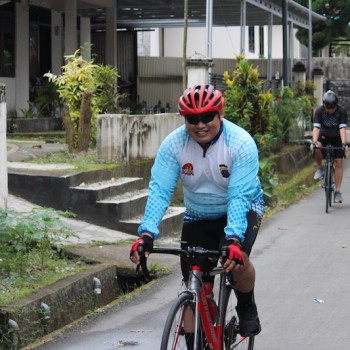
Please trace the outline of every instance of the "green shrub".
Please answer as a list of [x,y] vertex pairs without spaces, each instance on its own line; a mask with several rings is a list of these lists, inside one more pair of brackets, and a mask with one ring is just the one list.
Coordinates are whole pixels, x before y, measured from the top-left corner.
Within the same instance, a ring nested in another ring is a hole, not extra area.
[[8,210],[0,210],[0,274],[9,275],[14,272],[24,275],[31,261],[28,258],[28,254],[34,251],[40,256],[41,264],[40,268],[44,270],[45,259],[59,253],[62,247],[63,239],[76,235],[65,225],[60,218],[62,216],[73,216],[68,212],[64,212],[51,209],[33,209],[32,211],[24,213]]
[[[62,74],[58,76],[51,73],[47,73],[43,75],[56,85],[58,93],[64,104],[68,108],[68,112],[63,112],[64,121],[67,134],[67,140],[70,152],[74,152],[87,151],[87,147],[88,143],[95,144],[96,140],[97,116],[99,113],[114,112],[118,110],[118,104],[120,97],[117,91],[117,82],[119,75],[116,68],[106,65],[95,64],[93,59],[89,60],[84,59],[78,49],[74,54],[65,57],[66,65],[62,67]],[[89,133],[90,135],[82,135],[82,133]],[[84,100],[87,101],[84,106]],[[85,141],[88,136],[88,142]]]

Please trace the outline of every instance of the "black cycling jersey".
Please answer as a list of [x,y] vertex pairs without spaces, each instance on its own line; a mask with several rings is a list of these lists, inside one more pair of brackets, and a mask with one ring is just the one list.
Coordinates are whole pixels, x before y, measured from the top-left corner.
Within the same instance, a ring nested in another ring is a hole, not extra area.
[[327,113],[325,107],[322,105],[315,110],[314,117],[314,121],[313,126],[320,129],[320,137],[323,136],[327,138],[332,138],[340,136],[340,128],[347,128],[347,112],[345,108],[338,105],[334,113],[330,114]]

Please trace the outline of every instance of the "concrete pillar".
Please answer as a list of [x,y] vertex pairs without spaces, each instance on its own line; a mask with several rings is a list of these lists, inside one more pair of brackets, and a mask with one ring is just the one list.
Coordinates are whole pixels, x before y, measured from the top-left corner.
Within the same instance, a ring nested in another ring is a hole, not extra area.
[[189,87],[198,84],[209,84],[208,73],[209,68],[214,66],[213,61],[213,60],[199,54],[195,54],[194,56],[190,57],[187,61],[187,65],[188,85]]
[[65,0],[65,31],[64,35],[65,41],[65,46],[64,55],[71,55],[78,49],[77,44],[77,0]]
[[313,78],[316,88],[314,92],[314,96],[316,99],[316,106],[318,106],[322,104],[323,91],[323,87],[324,73],[322,69],[323,68],[317,68],[316,66],[313,70]]
[[62,42],[62,22],[61,15],[58,11],[51,10],[52,25],[51,30],[51,53],[52,53],[51,57],[52,73],[56,75],[61,74],[61,68],[64,64],[62,57],[63,57]]
[[81,17],[80,20],[80,37],[82,49],[82,56],[85,60],[90,61],[91,59],[91,21],[89,17]]
[[106,53],[106,64],[113,66],[111,67],[116,67],[117,65],[117,44],[116,39],[117,41],[116,32],[117,12],[116,7],[107,7],[106,10],[106,49],[105,47]]
[[18,115],[22,115],[21,109],[28,109],[29,93],[29,54],[30,56],[29,47],[29,13],[27,9],[28,1],[23,0],[20,2],[16,2],[16,39],[15,43],[16,47],[16,62],[15,77],[16,75],[15,84],[15,99],[16,111]]
[[6,98],[6,88],[5,84],[0,84],[0,209],[7,210],[8,190],[8,184],[7,161],[7,146],[6,131],[7,125],[6,120],[7,122]]
[[301,62],[296,62],[292,70],[292,78],[293,84],[295,84],[299,82],[304,85],[305,85],[306,79],[306,69],[305,65]]

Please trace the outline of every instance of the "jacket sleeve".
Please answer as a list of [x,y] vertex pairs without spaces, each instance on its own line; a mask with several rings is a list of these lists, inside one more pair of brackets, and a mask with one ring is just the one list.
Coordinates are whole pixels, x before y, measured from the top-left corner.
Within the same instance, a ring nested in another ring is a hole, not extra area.
[[149,232],[155,239],[159,234],[159,225],[170,203],[179,175],[179,165],[176,156],[175,144],[174,144],[172,135],[165,139],[159,149],[153,166],[151,172],[151,179],[149,185],[149,189],[147,202],[143,219],[138,229],[138,234],[145,232]]
[[258,151],[257,150],[256,145],[253,139],[247,139],[236,152],[233,161],[233,163],[228,190],[228,220],[226,228],[225,227],[226,238],[236,238],[243,242],[245,233],[247,228],[247,212],[251,209],[253,200],[263,194],[257,176],[259,169]]

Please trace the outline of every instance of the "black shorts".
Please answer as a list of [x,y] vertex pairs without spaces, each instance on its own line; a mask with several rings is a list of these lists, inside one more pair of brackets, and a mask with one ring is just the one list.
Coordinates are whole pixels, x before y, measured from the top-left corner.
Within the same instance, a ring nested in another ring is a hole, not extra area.
[[[324,135],[320,135],[319,140],[317,141],[321,142],[323,147],[330,145],[334,147],[342,147],[342,142],[340,136],[330,138]],[[333,155],[334,159],[340,159],[344,158],[344,151],[341,149],[337,149],[333,151]],[[325,159],[326,156],[326,150],[322,149],[322,154]]]
[[[204,220],[187,223],[184,223],[183,227],[181,240],[187,243],[190,247],[201,247],[212,250],[220,250],[221,247],[225,240],[225,234],[224,229],[227,225],[227,216],[216,220]],[[245,239],[242,245],[242,251],[246,253],[249,256],[257,236],[262,218],[254,211],[250,210],[247,215],[248,226],[245,235]],[[206,259],[202,259],[204,260],[199,264],[204,271],[209,271],[216,267],[218,261],[214,261]],[[188,281],[188,275],[189,269],[188,262],[181,258],[181,268],[184,281]],[[214,277],[208,276],[203,278],[204,281],[210,282],[214,282]]]

